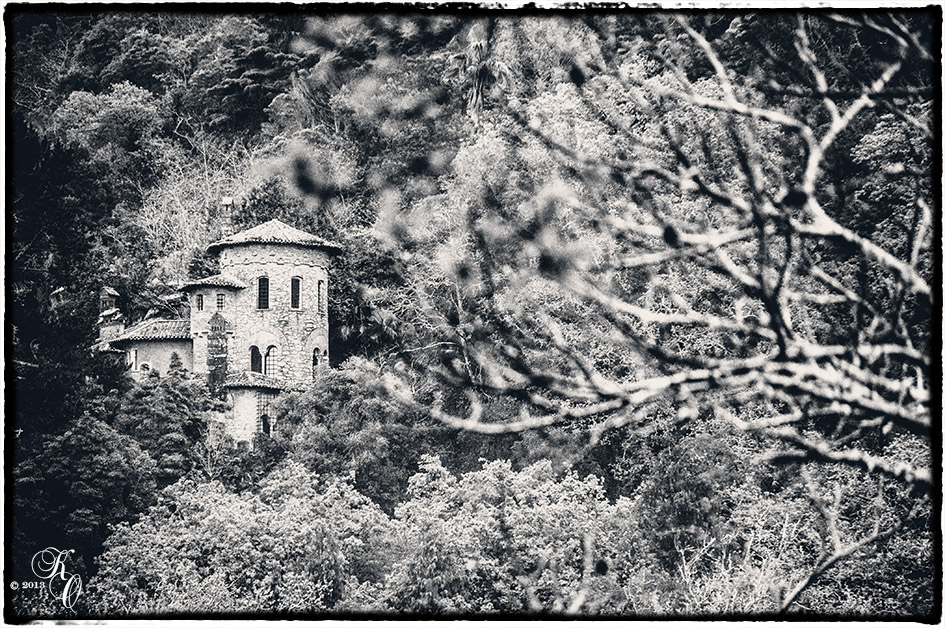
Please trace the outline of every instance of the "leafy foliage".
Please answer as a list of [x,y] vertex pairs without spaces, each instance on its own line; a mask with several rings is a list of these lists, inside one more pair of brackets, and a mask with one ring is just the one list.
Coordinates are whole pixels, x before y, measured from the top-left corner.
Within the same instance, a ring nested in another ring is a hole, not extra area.
[[376,367],[365,361],[349,361],[345,368],[325,373],[304,393],[285,398],[274,412],[277,439],[286,443],[289,457],[319,474],[336,474],[340,477],[349,477],[357,490],[386,509],[392,509],[406,489],[407,478],[412,475],[421,452],[418,447],[416,418],[403,413],[383,395],[379,380],[381,374]]
[[404,544],[410,548],[405,557],[395,564],[387,583],[387,594],[395,609],[428,612],[480,612],[566,610],[613,614],[625,610],[625,600],[610,570],[620,571],[634,550],[636,536],[626,501],[609,504],[597,478],[578,479],[574,474],[559,479],[548,462],[538,463],[515,473],[507,461],[485,463],[482,470],[455,478],[434,458],[425,456],[419,473],[410,479],[407,501],[396,509]]
[[[231,15],[93,11],[52,14],[19,8],[6,21],[12,53],[11,317],[16,570],[23,570],[36,546],[73,543],[85,575],[100,567],[86,613],[278,611],[543,612],[690,614],[793,611],[915,616],[938,613],[932,589],[930,383],[940,380],[931,352],[932,284],[940,272],[932,244],[934,10],[797,15],[778,13],[499,15]],[[225,436],[204,387],[178,372],[130,386],[117,364],[87,351],[95,343],[95,296],[103,284],[118,289],[121,309],[134,320],[155,312],[179,315],[167,299],[183,280],[216,272],[207,243],[274,217],[343,245],[330,274],[331,368],[305,393],[282,397],[274,437],[238,444]],[[19,596],[16,606],[32,615],[57,611]],[[162,486],[161,501],[135,523]]]
[[349,579],[377,577],[372,569],[383,556],[383,514],[369,501],[343,485],[324,483],[295,463],[274,471],[260,486],[259,493],[230,494],[219,482],[200,483],[184,480],[168,488],[160,501],[136,525],[118,525],[102,556],[100,573],[90,589],[100,613],[233,612],[244,611],[321,612],[331,607],[341,595]]
[[160,487],[172,484],[189,473],[194,466],[195,447],[204,429],[208,412],[215,407],[204,382],[190,380],[183,371],[176,354],[172,358],[170,372],[164,377],[150,377],[137,384],[124,396],[113,420],[114,427],[119,431],[132,437],[150,456],[155,462],[158,483]]
[[16,563],[23,577],[29,577],[30,556],[46,547],[57,547],[66,543],[74,547],[76,560],[81,561],[81,573],[90,573],[92,561],[99,553],[112,525],[133,519],[154,500],[156,488],[156,469],[154,463],[132,438],[121,434],[97,418],[85,414],[59,434],[47,436],[34,452],[19,452],[23,457],[16,468],[13,491],[17,514],[14,526],[15,547],[20,554]]

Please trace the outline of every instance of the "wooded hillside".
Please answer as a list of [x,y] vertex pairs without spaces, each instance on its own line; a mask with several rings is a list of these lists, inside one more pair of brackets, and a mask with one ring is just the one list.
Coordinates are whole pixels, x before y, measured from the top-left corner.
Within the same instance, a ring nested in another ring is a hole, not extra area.
[[[933,471],[940,463],[940,307],[932,288],[941,285],[938,206],[940,9],[886,13],[606,12],[245,15],[159,11],[35,12],[24,6],[5,12],[8,51],[8,343],[12,350],[6,453],[14,478],[7,570],[16,581],[31,579],[30,558],[44,547],[75,548],[70,565],[86,586],[73,610],[36,590],[6,591],[8,618],[223,613],[573,613],[629,616],[803,613],[931,618],[940,615]],[[281,396],[272,435],[240,448],[215,423],[225,409],[199,379],[176,367],[133,385],[119,359],[94,352],[99,289],[111,285],[129,318],[188,316],[177,295],[180,283],[217,272],[208,243],[273,218],[343,245],[330,274],[331,369],[306,392]]]

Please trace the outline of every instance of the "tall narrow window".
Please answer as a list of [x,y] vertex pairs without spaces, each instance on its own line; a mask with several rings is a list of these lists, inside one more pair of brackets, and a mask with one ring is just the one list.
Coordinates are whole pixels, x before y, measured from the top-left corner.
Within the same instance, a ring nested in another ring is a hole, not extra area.
[[130,353],[130,362],[133,370],[138,371],[138,349],[132,349]]
[[220,311],[224,310],[225,300],[225,295],[223,294],[217,294],[216,296],[217,306],[217,310]]
[[261,354],[259,350],[256,346],[251,346],[250,350],[251,366],[251,371],[256,372],[262,372],[262,358]]
[[293,277],[291,280],[291,308],[298,309],[301,307],[301,278],[297,277]]
[[257,304],[257,309],[269,309],[269,279],[266,277],[258,277]]
[[264,357],[263,370],[263,374],[270,375],[274,374],[275,368],[275,362],[278,349],[274,346],[269,346]]
[[318,297],[318,311],[323,313],[325,304],[324,289],[324,281],[319,280],[317,285]]
[[196,309],[201,312],[204,308],[204,299],[203,295],[199,294],[197,295],[196,296]]
[[317,377],[319,362],[319,349],[315,348],[313,352],[312,365],[312,376],[313,382]]
[[270,436],[271,430],[271,426],[269,416],[264,414],[260,418],[261,428],[261,432],[267,436]]

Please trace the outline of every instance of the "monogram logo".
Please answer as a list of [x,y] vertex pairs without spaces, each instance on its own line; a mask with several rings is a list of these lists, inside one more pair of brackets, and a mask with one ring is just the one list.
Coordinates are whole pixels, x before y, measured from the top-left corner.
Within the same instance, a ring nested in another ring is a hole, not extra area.
[[61,598],[62,602],[67,608],[72,609],[82,591],[82,582],[78,574],[69,573],[66,569],[66,561],[68,557],[74,550],[65,550],[61,551],[51,546],[33,555],[31,563],[33,573],[39,578],[46,581],[48,589],[51,595]]

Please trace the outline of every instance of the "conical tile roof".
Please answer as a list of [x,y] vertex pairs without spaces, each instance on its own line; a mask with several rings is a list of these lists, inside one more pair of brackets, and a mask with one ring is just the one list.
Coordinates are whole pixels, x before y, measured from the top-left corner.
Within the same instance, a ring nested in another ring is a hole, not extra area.
[[288,244],[326,249],[334,253],[342,251],[340,245],[294,228],[276,219],[274,219],[257,226],[226,237],[213,243],[208,246],[208,251],[212,253],[224,247],[251,244]]
[[243,289],[247,287],[246,283],[234,277],[221,274],[215,275],[187,282],[180,286],[180,290],[187,291],[194,288],[205,287],[221,287],[239,289]]

